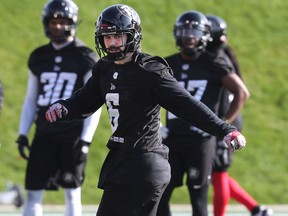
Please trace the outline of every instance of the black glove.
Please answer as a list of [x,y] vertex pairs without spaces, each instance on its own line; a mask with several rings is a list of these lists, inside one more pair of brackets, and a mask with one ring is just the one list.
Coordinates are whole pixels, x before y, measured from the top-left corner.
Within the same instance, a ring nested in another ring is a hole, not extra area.
[[29,142],[27,136],[23,135],[19,135],[18,140],[17,138],[16,142],[18,145],[18,149],[21,156],[23,158],[26,160],[30,159],[29,158],[27,155],[26,151],[25,153],[25,148],[29,153],[30,149]]
[[230,165],[230,160],[229,149],[225,142],[223,141],[218,141],[217,143],[216,154],[215,163],[216,163],[218,167],[224,167]]
[[76,157],[75,160],[77,164],[80,163],[85,162],[87,160],[87,156],[89,151],[90,143],[82,140],[78,140],[80,141],[77,141],[76,145],[75,152]]

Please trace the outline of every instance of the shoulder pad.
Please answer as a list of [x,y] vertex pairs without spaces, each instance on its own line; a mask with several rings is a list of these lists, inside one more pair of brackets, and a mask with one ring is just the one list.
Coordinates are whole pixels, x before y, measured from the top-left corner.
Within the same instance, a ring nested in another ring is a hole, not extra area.
[[83,43],[80,39],[76,38],[75,41],[75,46],[77,51],[82,55],[91,59],[93,63],[97,62],[98,60],[98,58],[95,52]]
[[161,57],[157,56],[153,56],[147,55],[142,56],[142,59],[138,54],[135,58],[135,62],[137,62],[141,68],[145,70],[145,71],[154,72],[159,74],[163,74],[163,72],[167,72],[167,71],[172,75],[173,75],[173,71],[172,70],[165,59]]

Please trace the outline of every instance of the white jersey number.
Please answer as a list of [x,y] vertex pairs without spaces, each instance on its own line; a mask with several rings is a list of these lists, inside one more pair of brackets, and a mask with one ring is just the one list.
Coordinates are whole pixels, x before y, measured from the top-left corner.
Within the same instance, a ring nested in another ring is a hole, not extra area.
[[[207,80],[190,80],[187,82],[187,86],[185,87],[185,82],[181,81],[179,81],[180,85],[182,85],[184,87],[192,94],[196,100],[200,101],[202,98],[207,86]],[[176,116],[169,112],[168,113],[168,119],[173,119],[177,118]]]
[[59,73],[51,72],[46,72],[42,73],[40,78],[40,82],[44,84],[43,90],[44,92],[43,94],[39,95],[38,101],[38,105],[41,106],[47,106],[57,100],[61,99],[65,99],[71,96],[77,79],[77,75],[76,73],[62,72],[58,74]]
[[117,93],[109,93],[107,94],[106,95],[106,104],[108,108],[108,111],[111,125],[112,131],[113,132],[117,129],[118,125],[119,114],[119,110],[115,107],[118,106],[119,106],[119,94]]

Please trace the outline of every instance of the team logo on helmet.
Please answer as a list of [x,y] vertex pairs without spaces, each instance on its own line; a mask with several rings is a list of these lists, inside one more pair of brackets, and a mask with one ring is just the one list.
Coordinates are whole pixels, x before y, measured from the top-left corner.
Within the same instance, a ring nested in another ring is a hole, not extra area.
[[126,5],[119,5],[118,9],[120,13],[127,17],[131,17],[134,20],[140,24],[140,20],[138,15],[134,9]]

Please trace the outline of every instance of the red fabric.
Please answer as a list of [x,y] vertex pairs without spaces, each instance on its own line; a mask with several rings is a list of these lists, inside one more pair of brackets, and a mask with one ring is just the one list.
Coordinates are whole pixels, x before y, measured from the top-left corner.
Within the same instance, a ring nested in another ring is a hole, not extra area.
[[234,199],[238,202],[242,204],[250,211],[255,208],[258,204],[256,200],[247,193],[233,178],[229,176],[228,172],[214,172],[213,175],[213,180],[212,182],[214,190],[213,199],[213,204],[214,216],[225,216],[226,209],[230,199],[230,197]]
[[237,136],[241,135],[240,132],[235,130],[235,132],[234,130],[231,134],[231,141],[233,141]]
[[225,216],[226,208],[230,199],[229,179],[229,174],[226,172],[214,172],[212,177],[213,181],[212,180],[214,191],[213,200],[213,204],[214,216]]
[[258,205],[257,201],[242,188],[232,177],[229,177],[229,178],[230,196],[238,202],[242,204],[250,211]]

